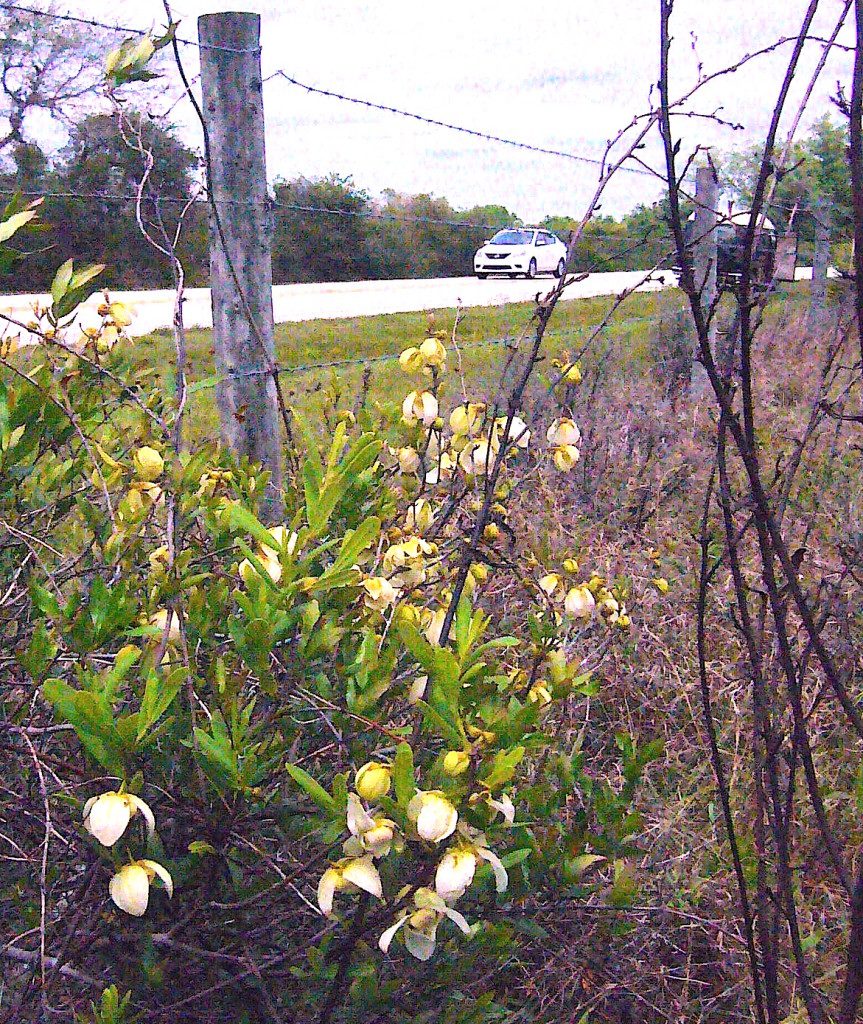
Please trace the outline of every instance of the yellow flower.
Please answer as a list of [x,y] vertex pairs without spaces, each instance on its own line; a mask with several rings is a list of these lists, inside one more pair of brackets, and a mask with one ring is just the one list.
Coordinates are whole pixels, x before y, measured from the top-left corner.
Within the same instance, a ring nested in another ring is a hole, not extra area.
[[150,446],[143,446],[138,449],[133,458],[133,465],[138,479],[146,481],[155,481],[161,476],[164,470],[164,461],[160,453]]
[[446,853],[437,867],[435,878],[435,890],[442,899],[452,902],[461,897],[473,880],[479,861],[483,860],[490,864],[494,873],[497,893],[501,893],[506,890],[508,883],[508,874],[501,860],[486,844],[485,837],[480,833],[475,833],[473,842],[463,842]]
[[669,582],[663,577],[657,577],[652,580],[653,584],[660,593],[665,594],[669,591]]
[[[505,443],[524,449],[528,447],[531,434],[525,421],[517,416],[513,416]],[[503,432],[506,426],[507,417],[499,417],[495,422],[493,434],[493,441],[497,443],[500,434],[500,444],[504,444]]]
[[370,761],[365,764],[355,773],[355,787],[357,792],[364,800],[372,802],[389,793],[391,786],[392,771],[387,765],[378,762]]
[[550,573],[543,576],[539,581],[539,587],[547,596],[552,597],[562,587],[563,583],[562,577],[556,573]]
[[418,391],[414,390],[407,395],[402,405],[403,420],[409,425],[420,422],[427,427],[433,424],[438,415],[438,400],[430,391]]
[[400,470],[404,473],[413,474],[420,468],[421,462],[418,452],[412,447],[399,448],[397,456],[399,463]]
[[369,853],[373,858],[385,857],[389,852],[395,838],[396,826],[392,820],[382,817],[375,817],[366,811],[356,793],[349,793],[347,804],[347,826],[352,838],[344,844],[344,853],[351,855],[362,856]]
[[111,324],[107,324],[100,332],[96,340],[96,351],[100,354],[106,354],[110,352],[116,344],[119,339],[119,332],[117,327]]
[[445,451],[440,456],[437,464],[432,466],[426,474],[425,478],[425,482],[431,485],[439,483],[442,478],[444,479],[451,476],[456,464],[451,455]]
[[161,634],[156,638],[161,641],[161,636],[167,631],[168,643],[174,643],[179,642],[182,636],[179,621],[175,612],[171,611],[169,620],[169,611],[163,608],[156,611],[150,618],[150,624],[157,627]]
[[592,593],[586,586],[582,585],[569,590],[564,601],[564,609],[566,613],[577,619],[588,619],[592,617],[596,602]]
[[199,482],[198,495],[203,497],[206,496],[212,497],[218,492],[225,491],[233,481],[233,473],[229,471],[215,469],[205,471],[201,476]]
[[553,446],[575,446],[580,442],[581,438],[580,430],[573,420],[569,418],[555,419],[548,429],[547,434],[547,439]]
[[562,376],[563,380],[570,384],[577,384],[581,382],[582,378],[582,373],[579,365],[577,362],[568,366]]
[[[282,577],[282,568],[280,559],[276,556],[269,556],[264,553],[268,549],[260,548],[256,554],[259,562],[266,573],[277,584]],[[248,559],[243,559],[238,568],[239,573],[244,582],[249,586],[258,574],[254,564]]]
[[415,910],[403,913],[394,924],[383,932],[379,940],[379,947],[383,953],[387,953],[394,937],[401,928],[405,927],[405,946],[409,953],[418,960],[427,961],[433,954],[435,948],[437,927],[443,918],[447,918],[454,922],[464,934],[469,934],[470,928],[464,916],[448,906],[446,902],[435,892],[422,886],[414,894]]
[[480,429],[485,409],[485,403],[469,403],[456,408],[451,414],[449,420],[450,426],[454,434],[459,435],[473,434]]
[[409,688],[407,695],[408,703],[415,704],[423,698],[428,684],[428,675],[422,675],[414,679]]
[[397,589],[384,577],[372,577],[363,581],[361,585],[365,592],[363,599],[365,606],[371,610],[381,612],[397,602],[401,591]]
[[623,611],[625,614],[625,607],[623,610],[615,597],[606,590],[600,597],[597,603],[597,609],[601,617],[605,620],[608,625],[614,625]]
[[[298,536],[295,532],[289,533],[288,528],[282,525],[269,529],[268,533],[272,540],[272,546],[265,543],[259,543],[256,554],[257,558],[266,573],[274,583],[279,583],[283,573],[281,559],[281,552],[286,551],[289,556],[293,554],[298,542]],[[239,566],[239,572],[241,577],[248,586],[255,577],[257,572],[253,563],[248,559],[244,559]]]
[[152,811],[145,801],[132,794],[109,791],[87,801],[84,807],[83,816],[84,827],[104,846],[112,847],[124,833],[132,817],[139,811],[147,822],[148,830],[151,837],[155,830],[155,821]]
[[501,531],[498,525],[494,523],[490,523],[483,529],[483,538],[488,542],[492,543],[499,539],[501,535]]
[[424,340],[421,345],[419,351],[426,366],[438,368],[443,368],[446,360],[446,350],[440,340],[434,337],[429,337]]
[[381,879],[370,855],[364,857],[343,859],[325,871],[319,882],[317,896],[320,909],[326,917],[332,916],[333,896],[338,891],[354,891],[363,890],[378,898],[383,896]]
[[495,460],[495,450],[485,439],[469,443],[462,451],[459,456],[459,464],[466,473],[478,476],[484,476],[491,470]]
[[515,807],[510,797],[506,794],[501,794],[499,798],[494,798],[489,792],[484,795],[485,801],[493,812],[492,819],[496,818],[497,813],[500,813],[506,822],[511,825],[514,824],[515,814]]
[[130,309],[122,302],[116,301],[109,304],[108,309],[109,314],[116,326],[122,328],[131,325],[133,318]]
[[443,769],[446,774],[454,777],[462,774],[467,771],[470,765],[470,756],[467,752],[460,750],[452,750],[447,752],[443,760]]
[[149,508],[152,504],[163,500],[163,490],[158,484],[145,480],[131,481],[127,496],[127,500],[131,509],[139,512],[144,509]]
[[414,346],[402,351],[399,357],[399,363],[403,370],[410,373],[416,372],[422,369],[424,365],[424,358],[420,350]]
[[444,622],[446,615],[446,609],[438,609],[432,613],[430,620],[426,628],[425,633],[426,637],[431,644],[435,646],[439,646]]
[[562,566],[565,571],[569,573],[579,573],[579,564],[577,560],[572,558],[569,558],[563,561]]
[[563,472],[569,472],[576,464],[580,458],[580,454],[578,448],[573,445],[561,445],[554,448],[553,453],[553,460],[557,469]]
[[5,359],[9,357],[19,349],[19,335],[8,335],[0,338],[0,358]]
[[470,567],[469,571],[471,576],[474,578],[477,583],[484,583],[488,578],[488,569],[483,563],[473,563]]
[[412,604],[408,603],[403,603],[398,609],[396,614],[399,620],[417,627],[421,624],[421,614],[419,608]]
[[541,682],[537,682],[532,686],[528,692],[528,700],[532,703],[537,703],[541,706],[546,706],[552,703],[552,695],[545,683]]
[[393,585],[404,588],[416,586],[425,581],[426,577],[425,561],[428,556],[436,553],[437,547],[418,537],[410,536],[400,543],[391,545],[384,554],[382,565],[384,574],[391,579]]
[[450,836],[455,830],[458,820],[458,813],[456,808],[448,798],[440,791],[418,791],[408,804],[407,812],[409,820],[415,824],[417,832],[422,838],[434,843],[439,843]]
[[422,498],[415,501],[408,509],[406,517],[406,528],[411,531],[420,534],[424,532],[433,524],[434,518],[434,514],[431,504],[425,499]]
[[133,916],[141,917],[147,910],[151,882],[158,876],[161,880],[169,897],[173,896],[173,884],[171,876],[167,870],[155,861],[142,859],[121,868],[112,878],[109,884],[109,892],[112,900],[119,909]]

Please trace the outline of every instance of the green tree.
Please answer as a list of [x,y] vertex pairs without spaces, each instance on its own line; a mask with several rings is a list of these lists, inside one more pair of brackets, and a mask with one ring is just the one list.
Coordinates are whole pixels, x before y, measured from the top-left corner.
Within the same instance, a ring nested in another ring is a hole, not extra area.
[[[849,239],[852,220],[850,177],[847,161],[848,126],[837,124],[826,114],[813,123],[809,136],[793,146],[788,162],[789,169],[775,184],[774,196],[767,213],[777,226],[784,229],[793,215],[793,223],[800,236],[801,255],[808,258],[815,241],[816,227],[813,212],[815,202],[821,200],[827,205],[831,219],[831,234],[834,244]],[[751,203],[754,186],[761,163],[761,152],[758,146],[729,154],[724,161],[722,177],[724,188],[745,208]]]
[[351,178],[333,173],[324,178],[313,180],[302,178],[291,181],[277,179],[274,190],[276,200],[273,253],[273,278],[275,283],[360,280],[369,277],[371,268],[367,242],[367,218],[371,211],[368,195],[356,187]]
[[[48,205],[47,218],[55,228],[56,237],[63,237],[68,254],[83,262],[106,262],[106,284],[116,287],[167,287],[171,285],[170,270],[166,260],[142,236],[136,221],[134,198],[144,172],[144,157],[121,135],[115,117],[100,114],[90,116],[72,127],[69,142],[62,152],[52,179],[57,192],[77,193],[80,197],[57,198]],[[140,120],[142,145],[152,153],[153,163],[143,194],[142,215],[146,227],[160,242],[166,234],[173,238],[181,212],[194,194],[198,156],[177,138],[172,128],[145,117]],[[180,240],[180,253],[191,269],[193,282],[199,281],[205,265],[204,228],[204,204],[190,209]],[[102,196],[117,196],[122,198],[98,198]]]

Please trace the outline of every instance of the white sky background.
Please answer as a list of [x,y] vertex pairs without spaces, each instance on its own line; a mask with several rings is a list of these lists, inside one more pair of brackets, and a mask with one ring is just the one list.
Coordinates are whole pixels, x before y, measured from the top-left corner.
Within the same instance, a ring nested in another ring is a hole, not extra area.
[[[577,0],[530,9],[522,0],[396,0],[179,0],[180,36],[195,39],[197,15],[226,9],[254,11],[262,17],[262,63],[265,77],[278,69],[310,84],[541,146],[599,158],[609,137],[647,107],[651,84],[657,80],[659,0]],[[307,93],[277,78],[264,86],[269,175],[319,177],[331,172],[348,175],[375,197],[385,188],[444,196],[457,208],[499,202],[529,222],[550,214],[580,215],[595,186],[596,168],[555,157],[531,153]],[[698,60],[708,73],[799,29],[806,0],[677,0],[673,18],[672,91],[684,91],[695,83]],[[791,44],[708,87],[692,104],[703,113],[721,106],[724,119],[744,124],[742,132],[723,129],[699,119],[678,120],[684,154],[700,143],[715,146],[719,153],[755,142],[766,129]],[[160,0],[81,0],[67,9],[101,20],[146,28],[165,23]],[[606,194],[601,212],[618,215],[657,198],[662,187],[640,175],[622,173]],[[829,59],[801,125],[804,130],[826,109],[837,82],[850,83],[851,55],[836,53]],[[810,42],[788,103],[789,123],[822,49]],[[843,5],[839,0],[821,0],[814,34],[828,35]],[[178,107],[174,114],[188,143],[200,147],[200,136],[187,112]],[[657,168],[662,164],[656,139],[643,154]],[[195,49],[182,47],[191,74],[197,71]],[[850,23],[839,38],[846,44],[854,42]]]

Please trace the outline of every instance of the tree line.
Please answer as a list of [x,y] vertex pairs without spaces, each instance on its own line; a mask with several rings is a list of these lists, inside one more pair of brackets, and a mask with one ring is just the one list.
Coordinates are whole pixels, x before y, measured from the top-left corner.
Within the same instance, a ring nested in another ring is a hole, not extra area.
[[[515,213],[496,203],[458,210],[444,198],[426,194],[406,195],[389,189],[375,199],[346,176],[334,173],[322,178],[276,179],[272,188],[273,270],[275,283],[463,276],[472,272],[472,254],[497,229],[522,223]],[[68,141],[52,161],[33,141],[12,140],[0,178],[0,192],[8,199],[17,192],[46,196],[40,218],[53,244],[31,243],[27,257],[0,278],[3,293],[40,290],[56,266],[58,246],[81,262],[105,262],[108,287],[138,289],[170,286],[170,272],[165,260],[143,237],[137,222],[136,199],[142,175],[142,156],[119,131],[110,114],[90,114],[68,127]],[[193,287],[208,283],[208,220],[206,200],[199,194],[199,158],[171,129],[141,114],[140,139],[153,156],[153,165],[141,198],[141,217],[152,234],[173,236],[182,215],[179,250]],[[780,180],[769,214],[780,231],[791,225],[800,233],[800,260],[809,258],[815,240],[814,199],[823,199],[830,214],[836,260],[844,263],[850,243],[851,204],[845,155],[847,130],[826,116],[815,123],[809,136],[796,146],[794,170]],[[573,270],[610,271],[646,268],[663,261],[670,248],[664,200],[651,206],[642,205],[620,219],[601,215],[589,222],[574,250]],[[752,179],[754,155],[746,151],[729,155],[721,164],[725,192],[745,207]],[[578,221],[568,216],[549,216],[540,224],[566,239]]]

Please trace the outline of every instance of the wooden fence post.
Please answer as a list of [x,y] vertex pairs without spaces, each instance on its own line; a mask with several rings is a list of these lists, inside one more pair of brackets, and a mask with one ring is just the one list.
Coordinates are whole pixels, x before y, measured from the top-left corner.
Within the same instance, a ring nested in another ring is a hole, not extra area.
[[203,107],[208,139],[208,184],[211,200],[210,231],[210,278],[216,369],[222,379],[216,389],[223,441],[238,455],[245,455],[271,471],[271,482],[262,504],[262,515],[271,522],[282,516],[282,441],[276,385],[271,369],[275,366],[274,325],[272,299],[271,222],[267,189],[260,42],[260,16],[249,13],[217,13],[198,17]]
[[[717,321],[714,308],[717,292],[717,239],[716,235],[718,188],[718,180],[713,166],[709,164],[696,169],[695,215],[692,237],[694,283],[700,294],[700,301],[705,319],[709,321],[709,339],[711,352],[716,353]],[[695,358],[697,351],[693,355],[690,383],[690,391],[694,394],[702,394],[708,387],[707,374],[701,362]]]
[[813,215],[816,222],[816,244],[813,261],[809,308],[807,316],[807,327],[811,329],[815,327],[822,314],[826,299],[827,275],[830,253],[830,220],[827,205],[822,198],[814,203]]

